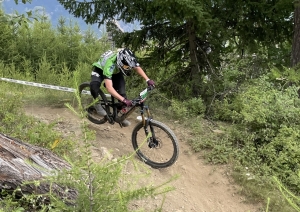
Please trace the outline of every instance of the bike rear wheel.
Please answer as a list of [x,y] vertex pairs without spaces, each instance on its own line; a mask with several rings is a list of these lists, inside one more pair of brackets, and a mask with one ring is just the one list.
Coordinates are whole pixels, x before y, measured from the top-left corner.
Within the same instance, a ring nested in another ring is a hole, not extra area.
[[150,134],[151,132],[151,136],[147,140],[143,124],[142,122],[137,125],[134,129],[132,133],[132,144],[135,151],[142,161],[154,168],[165,168],[170,166],[175,163],[178,157],[179,153],[178,141],[175,135],[172,130],[162,123],[158,121],[151,120],[147,127]]
[[[93,95],[87,94],[86,95],[86,91],[90,91],[90,84],[89,82],[85,82],[79,85],[79,93],[81,98],[81,102],[83,109],[87,111],[87,117],[90,122],[97,124],[104,124],[106,121],[107,123],[107,118],[99,115],[98,114],[94,106],[93,102],[95,101],[92,96]],[[100,92],[99,95],[103,98]]]

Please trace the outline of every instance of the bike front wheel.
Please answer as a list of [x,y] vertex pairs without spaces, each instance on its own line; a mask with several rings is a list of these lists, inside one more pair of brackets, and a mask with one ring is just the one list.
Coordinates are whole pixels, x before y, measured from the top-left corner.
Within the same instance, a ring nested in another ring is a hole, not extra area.
[[[150,120],[148,127],[147,125],[147,130],[143,127],[143,122],[140,122],[134,129],[132,133],[132,143],[133,147],[140,159],[148,165],[154,168],[165,168],[170,166],[175,163],[178,157],[179,153],[178,141],[175,135],[171,129],[164,124],[158,121]],[[148,135],[145,133],[148,132]]]
[[[86,93],[90,92],[90,84],[89,82],[85,82],[79,85],[79,92],[81,99],[81,104],[83,108],[87,113],[87,117],[90,122],[97,124],[104,124],[106,121],[107,123],[107,118],[102,116],[99,116],[94,106],[95,102],[96,103],[92,96],[89,94]],[[99,94],[101,97],[100,93]]]

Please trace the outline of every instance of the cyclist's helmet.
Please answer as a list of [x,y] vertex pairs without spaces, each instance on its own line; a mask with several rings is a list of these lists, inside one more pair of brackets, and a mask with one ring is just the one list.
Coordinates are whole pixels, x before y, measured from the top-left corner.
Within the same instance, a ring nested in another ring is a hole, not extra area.
[[117,65],[118,67],[122,72],[125,76],[129,76],[132,68],[140,66],[139,65],[139,63],[138,63],[134,54],[131,50],[125,48],[125,49],[120,50],[117,54]]

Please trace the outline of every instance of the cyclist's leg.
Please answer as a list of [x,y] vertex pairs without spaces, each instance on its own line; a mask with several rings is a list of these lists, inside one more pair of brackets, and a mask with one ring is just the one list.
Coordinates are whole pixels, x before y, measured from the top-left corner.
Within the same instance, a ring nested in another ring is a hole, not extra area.
[[[122,97],[127,98],[125,90],[125,80],[123,75],[120,71],[118,74],[113,74],[112,77],[113,88],[119,93]],[[116,109],[120,110],[123,108],[121,106],[118,108]]]
[[[98,97],[100,88],[103,78],[103,71],[100,69],[96,67],[94,67],[91,74],[90,90],[91,94],[95,100]],[[98,103],[94,105],[94,106],[96,110],[99,115],[104,116],[107,114],[103,107],[102,107],[100,103]]]
[[114,74],[112,75],[112,79],[113,87],[119,94],[125,98],[127,97],[126,94],[125,83],[124,74],[123,76],[122,72],[118,72],[120,73]]
[[90,91],[93,97],[95,100],[98,96],[99,90],[100,90],[100,86],[103,80],[103,72],[100,68],[96,67],[93,67],[93,69],[91,73]]
[[[125,86],[125,82],[124,75],[123,76],[122,72],[117,73],[119,74],[114,74],[112,77],[113,86],[114,88],[119,94],[125,98],[127,98]],[[125,127],[130,125],[131,124],[128,120],[124,120],[122,123],[123,126]],[[118,108],[119,110],[122,108]]]

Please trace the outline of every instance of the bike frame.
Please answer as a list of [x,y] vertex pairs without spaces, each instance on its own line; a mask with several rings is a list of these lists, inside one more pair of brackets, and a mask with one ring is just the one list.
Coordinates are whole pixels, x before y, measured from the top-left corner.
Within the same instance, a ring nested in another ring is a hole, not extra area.
[[[147,128],[151,119],[151,116],[150,111],[148,106],[144,105],[144,99],[141,103],[138,98],[132,100],[134,105],[124,114],[120,117],[118,117],[118,107],[120,107],[122,103],[118,102],[116,102],[116,99],[112,96],[111,95],[111,100],[107,99],[106,95],[104,94],[102,90],[99,92],[102,99],[100,104],[104,106],[107,113],[106,117],[108,121],[110,124],[114,124],[115,122],[119,123],[122,128],[122,121],[123,121],[133,113],[137,107],[140,107],[140,112],[142,119],[143,125],[146,131],[148,131]],[[145,119],[145,109],[147,115]],[[112,107],[112,111],[111,113],[111,109]]]
[[[149,133],[148,126],[150,126],[150,130],[152,134],[152,139],[148,141],[148,145],[150,148],[155,147],[158,143],[156,139],[154,131],[152,126],[150,123],[152,118],[151,118],[149,106],[144,105],[145,98],[143,101],[139,101],[139,99],[133,99],[133,106],[124,114],[120,117],[118,117],[118,107],[119,107],[121,103],[120,102],[116,102],[115,98],[111,95],[111,100],[108,100],[102,90],[102,94],[100,93],[103,102],[100,104],[104,105],[107,113],[106,117],[108,121],[110,124],[114,124],[115,122],[119,123],[120,127],[122,127],[122,121],[124,120],[134,112],[137,107],[140,107],[140,112],[145,133],[147,137]],[[110,112],[110,108],[114,109],[113,110],[112,113]],[[145,109],[147,114],[145,119]]]

